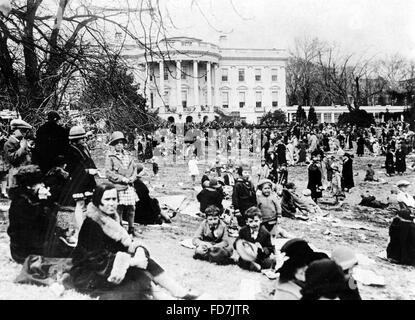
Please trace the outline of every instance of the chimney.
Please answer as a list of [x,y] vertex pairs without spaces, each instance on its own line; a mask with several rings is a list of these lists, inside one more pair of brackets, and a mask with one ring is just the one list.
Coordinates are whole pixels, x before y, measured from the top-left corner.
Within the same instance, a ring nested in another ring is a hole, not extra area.
[[220,35],[219,38],[219,45],[220,47],[224,47],[226,44],[227,40],[227,36],[225,35]]

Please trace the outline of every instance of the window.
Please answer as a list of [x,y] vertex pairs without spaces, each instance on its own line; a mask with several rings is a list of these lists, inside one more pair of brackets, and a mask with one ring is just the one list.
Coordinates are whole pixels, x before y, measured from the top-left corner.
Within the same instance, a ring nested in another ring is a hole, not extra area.
[[164,104],[167,106],[165,107],[169,107],[169,93],[170,92],[166,91],[165,90],[163,98],[164,102]]
[[169,71],[167,67],[165,67],[164,70],[164,80],[168,80],[169,75]]
[[229,106],[229,93],[227,92],[222,92],[222,107],[224,108],[228,108]]
[[182,66],[181,71],[181,79],[185,80],[187,76],[188,70],[187,71],[187,66]]
[[242,108],[245,106],[245,92],[239,92],[239,107]]
[[185,91],[182,91],[182,104],[183,108],[186,108],[187,106],[187,91],[183,90]]
[[150,94],[150,107],[153,108],[154,106],[154,94],[152,91]]
[[243,69],[239,69],[238,72],[239,78],[239,82],[241,82],[245,81],[245,70]]
[[272,91],[272,107],[277,107],[278,105],[278,92],[276,91]]
[[228,80],[228,69],[222,69],[222,82],[227,82]]
[[153,81],[153,75],[154,74],[150,73],[149,78],[150,81]]
[[255,81],[261,81],[261,69],[255,69]]
[[277,82],[278,80],[278,69],[272,69],[271,72],[271,79],[272,77],[271,81],[273,82]]
[[256,106],[257,108],[261,108],[262,106],[262,92],[260,91],[256,91]]

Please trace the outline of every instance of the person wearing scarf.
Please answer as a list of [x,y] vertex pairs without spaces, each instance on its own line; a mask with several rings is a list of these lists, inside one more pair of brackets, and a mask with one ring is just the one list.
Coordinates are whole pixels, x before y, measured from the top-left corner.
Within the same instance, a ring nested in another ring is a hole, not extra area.
[[133,240],[126,230],[121,226],[117,212],[118,201],[116,187],[112,184],[108,183],[97,186],[92,197],[92,202],[88,204],[85,219],[79,234],[78,243],[73,254],[73,266],[70,272],[73,285],[79,291],[101,299],[124,299],[129,300],[154,298],[153,282],[164,288],[174,297],[184,299],[196,299],[198,295],[183,287],[167,274],[161,266],[151,258],[147,249],[139,243]]

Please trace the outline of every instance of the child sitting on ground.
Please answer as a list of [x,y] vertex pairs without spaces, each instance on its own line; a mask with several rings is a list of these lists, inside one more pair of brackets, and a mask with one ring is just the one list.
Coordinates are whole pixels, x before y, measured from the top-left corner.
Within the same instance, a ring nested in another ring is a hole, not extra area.
[[284,230],[278,226],[278,216],[281,217],[282,210],[280,202],[276,195],[273,191],[273,183],[268,179],[261,179],[258,184],[258,189],[262,192],[257,194],[257,205],[261,212],[262,216],[262,226],[264,226],[271,235],[273,237],[280,235],[284,237],[288,237],[288,233]]
[[259,272],[264,269],[272,269],[275,265],[275,256],[273,255],[274,251],[274,247],[271,242],[271,235],[265,227],[261,226],[262,220],[262,215],[260,210],[256,207],[248,208],[245,213],[246,225],[240,229],[238,238],[235,242],[234,245],[239,255],[238,265],[242,268],[247,270]]
[[303,200],[307,207],[309,213],[320,216],[323,216],[324,214],[322,210],[315,202],[311,197],[311,191],[310,189],[306,189],[304,190],[303,191]]
[[375,177],[375,172],[372,167],[372,164],[369,163],[368,165],[368,169],[366,171],[366,175],[364,179],[364,181],[374,181],[376,182],[380,180],[376,178]]
[[201,224],[195,234],[192,242],[196,247],[193,258],[196,259],[206,260],[210,262],[214,262],[218,264],[227,264],[233,261],[229,258],[232,256],[233,250],[227,232],[226,224],[219,218],[220,213],[220,209],[212,205],[205,210],[206,219]]

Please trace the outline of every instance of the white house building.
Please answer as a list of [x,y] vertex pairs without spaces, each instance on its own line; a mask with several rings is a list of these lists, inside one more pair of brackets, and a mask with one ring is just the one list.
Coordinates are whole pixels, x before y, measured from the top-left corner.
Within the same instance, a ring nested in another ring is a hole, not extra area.
[[[229,48],[206,42],[199,39],[186,37],[176,37],[163,40],[152,47],[153,54],[149,57],[148,52],[126,53],[126,57],[141,66],[140,85],[147,99],[148,107],[153,110],[158,109],[159,116],[167,120],[178,122],[192,121],[199,122],[206,119],[213,120],[215,115],[215,110],[220,109],[226,114],[238,116],[249,123],[257,122],[266,112],[280,108],[286,112],[286,64],[289,56],[285,50],[273,49]],[[221,36],[220,43],[227,39]]]

